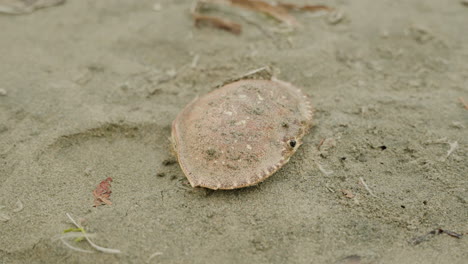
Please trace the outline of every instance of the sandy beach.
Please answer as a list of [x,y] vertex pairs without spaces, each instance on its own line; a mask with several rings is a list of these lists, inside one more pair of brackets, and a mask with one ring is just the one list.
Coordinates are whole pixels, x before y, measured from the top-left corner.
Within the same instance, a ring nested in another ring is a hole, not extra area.
[[[468,4],[464,1],[416,0],[412,1],[370,0],[313,2],[336,8],[333,12],[291,12],[301,26],[292,29],[263,14],[234,7],[214,6],[205,12],[238,22],[243,28],[239,35],[208,26],[195,27],[190,12],[192,1],[179,0],[123,1],[68,0],[64,3],[21,15],[0,14],[0,263],[341,263],[468,263],[468,112],[461,101],[468,102]],[[289,163],[265,181],[255,186],[231,191],[217,191],[190,187],[171,150],[171,123],[184,106],[195,98],[211,91],[220,83],[263,66],[270,66],[278,78],[297,85],[309,96],[314,108],[313,128]],[[70,245],[90,252],[79,252],[66,246],[60,238],[66,229],[75,228],[67,213],[83,227],[97,245],[120,250],[120,254],[103,253],[94,249],[85,241],[66,240]],[[93,189],[108,177],[112,178],[110,199],[113,204],[94,207]],[[299,5],[312,1],[288,0]]]

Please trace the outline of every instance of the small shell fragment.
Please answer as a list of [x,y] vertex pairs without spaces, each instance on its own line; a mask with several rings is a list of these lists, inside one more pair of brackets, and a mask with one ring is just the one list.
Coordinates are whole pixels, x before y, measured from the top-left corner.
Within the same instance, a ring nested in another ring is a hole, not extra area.
[[250,80],[236,81],[225,85],[189,103],[179,114],[172,124],[172,139],[179,163],[184,173],[193,187],[203,187],[213,189],[234,189],[254,185],[266,179],[289,161],[291,157],[302,143],[302,138],[308,131],[312,122],[312,108],[307,98],[299,89],[288,83],[277,80]]

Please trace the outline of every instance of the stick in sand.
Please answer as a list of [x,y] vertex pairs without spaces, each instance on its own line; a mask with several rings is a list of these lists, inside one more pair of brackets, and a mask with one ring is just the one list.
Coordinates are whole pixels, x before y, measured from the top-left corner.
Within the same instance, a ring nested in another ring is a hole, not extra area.
[[155,258],[153,257],[159,256],[163,254],[162,252],[156,252],[154,253],[147,259],[146,263],[150,263],[151,259]]
[[370,195],[376,198],[377,198],[377,196],[373,194],[372,190],[371,190],[365,182],[363,178],[361,177],[359,177],[361,183],[369,193]]
[[[82,235],[92,247],[101,252],[113,254],[117,254],[121,253],[121,251],[117,249],[104,248],[104,247],[99,246],[94,243],[89,239],[89,235],[84,232],[84,228],[80,225],[73,219],[69,213],[66,213],[67,216],[77,228],[81,229]],[[75,250],[82,251],[84,250],[82,250],[74,247],[65,242],[64,243],[64,239],[61,239],[62,242],[69,247]]]

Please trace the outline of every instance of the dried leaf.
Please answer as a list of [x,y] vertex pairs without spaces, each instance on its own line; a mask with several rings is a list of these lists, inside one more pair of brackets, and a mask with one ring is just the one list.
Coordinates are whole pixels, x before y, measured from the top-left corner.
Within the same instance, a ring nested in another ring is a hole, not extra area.
[[109,184],[112,182],[112,178],[108,176],[108,178],[102,181],[93,192],[94,200],[94,207],[96,207],[103,204],[112,205],[112,203],[109,199],[112,192],[110,189],[111,185]]
[[197,14],[199,13],[193,13],[192,15],[196,26],[200,26],[202,24],[208,24],[217,28],[222,29],[235,34],[240,34],[241,32],[241,25],[237,23],[224,19],[212,16]]

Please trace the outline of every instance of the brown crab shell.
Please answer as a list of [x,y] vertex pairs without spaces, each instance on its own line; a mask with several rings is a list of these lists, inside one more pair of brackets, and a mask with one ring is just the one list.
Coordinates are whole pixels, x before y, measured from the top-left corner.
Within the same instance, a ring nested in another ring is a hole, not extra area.
[[211,189],[234,189],[254,185],[266,179],[288,162],[290,158],[302,143],[302,139],[312,125],[312,108],[307,97],[299,89],[288,83],[275,79],[273,80],[242,80],[227,84],[189,103],[177,116],[172,125],[172,141],[181,168],[188,179],[192,187],[203,187]]

